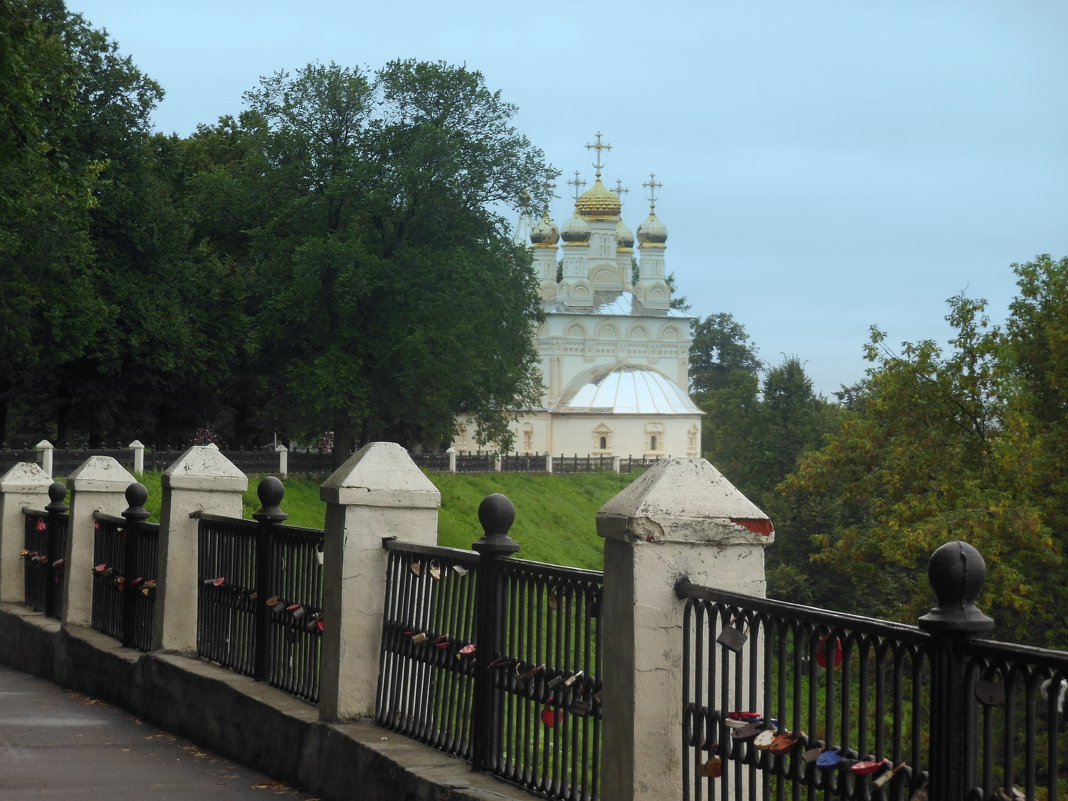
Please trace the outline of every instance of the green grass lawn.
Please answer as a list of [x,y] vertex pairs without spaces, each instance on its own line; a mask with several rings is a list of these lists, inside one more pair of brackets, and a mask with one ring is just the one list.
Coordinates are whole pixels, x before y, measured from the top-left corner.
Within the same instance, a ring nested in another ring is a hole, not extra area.
[[[557,475],[531,474],[465,474],[427,473],[441,494],[438,544],[467,549],[483,535],[477,519],[477,507],[485,496],[495,492],[506,494],[517,507],[516,519],[509,535],[522,546],[517,556],[527,559],[599,570],[603,564],[602,539],[596,535],[595,515],[598,509],[640,474],[625,474],[603,473]],[[319,486],[324,477],[290,477],[284,482],[286,492],[280,507],[289,515],[288,524],[312,528],[323,528],[326,505],[319,499]],[[146,506],[157,521],[161,503],[160,472],[143,474],[141,481],[150,492]],[[256,491],[260,478],[253,476],[243,499],[244,515],[248,519],[260,506]]]

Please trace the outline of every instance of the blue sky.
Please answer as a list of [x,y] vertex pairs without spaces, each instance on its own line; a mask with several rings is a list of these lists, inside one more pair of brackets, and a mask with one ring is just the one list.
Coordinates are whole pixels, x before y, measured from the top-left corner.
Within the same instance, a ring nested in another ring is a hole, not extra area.
[[[598,130],[613,147],[607,158],[606,183],[624,182],[624,220],[635,230],[649,210],[640,184],[653,171],[662,183],[656,211],[669,230],[667,265],[698,316],[727,311],[745,325],[765,361],[776,364],[785,353],[801,357],[818,390],[826,394],[863,376],[862,346],[873,323],[888,332],[890,341],[948,338],[944,299],[961,292],[989,299],[991,318],[999,321],[1016,289],[1009,265],[1043,253],[1068,256],[1068,46],[1068,4],[1060,0],[1005,2],[974,0],[793,0],[543,3],[518,5],[495,2],[308,2],[69,0],[70,8],[111,33],[125,53],[168,92],[154,119],[159,130],[183,134],[243,107],[241,97],[262,75],[316,61],[375,68],[394,58],[441,59],[483,71],[488,85],[520,108],[517,125],[568,178],[578,169],[592,182],[593,171],[586,145]],[[570,189],[561,182],[552,212],[558,224],[571,215]]]

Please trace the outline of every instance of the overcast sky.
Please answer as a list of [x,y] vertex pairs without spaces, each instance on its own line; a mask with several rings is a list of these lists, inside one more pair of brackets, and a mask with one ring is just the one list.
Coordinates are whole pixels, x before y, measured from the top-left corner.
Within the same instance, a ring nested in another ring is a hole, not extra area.
[[[164,87],[167,96],[154,116],[158,129],[183,135],[243,107],[241,97],[263,75],[316,61],[377,68],[393,58],[439,59],[481,70],[488,85],[520,108],[517,125],[569,179],[577,169],[592,182],[592,158],[584,147],[599,130],[613,147],[607,158],[606,184],[624,181],[624,220],[635,230],[649,211],[641,184],[653,171],[661,183],[656,213],[669,230],[667,265],[698,316],[727,311],[745,325],[765,361],[774,364],[786,353],[801,357],[818,390],[826,394],[863,376],[862,346],[873,323],[888,332],[890,341],[948,338],[945,299],[960,292],[989,299],[991,316],[999,321],[1016,290],[1010,266],[1041,253],[1068,256],[1068,3],[1061,0],[836,0],[588,2],[345,2],[68,0],[70,8],[109,31],[140,68]],[[570,188],[561,182],[552,214],[560,225],[572,212]]]

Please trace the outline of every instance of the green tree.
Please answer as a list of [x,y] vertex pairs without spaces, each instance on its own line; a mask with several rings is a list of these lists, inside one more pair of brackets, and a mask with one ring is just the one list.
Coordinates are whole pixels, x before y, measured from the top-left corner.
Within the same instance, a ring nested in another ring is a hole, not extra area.
[[899,354],[886,347],[884,334],[874,328],[866,353],[872,365],[839,425],[822,448],[803,457],[799,469],[784,482],[783,489],[816,529],[817,560],[851,583],[853,592],[839,590],[832,605],[844,604],[858,611],[912,621],[930,602],[930,591],[922,577],[930,553],[947,540],[964,539],[979,548],[991,566],[985,595],[1004,628],[1018,637],[1027,633],[1026,617],[1048,607],[1038,578],[1060,559],[1060,549],[1015,475],[1006,472],[1001,448],[1006,439],[1006,402],[1013,392],[1002,333],[988,323],[984,302],[958,296],[950,299],[947,319],[956,331],[946,353],[933,342],[903,343]]
[[71,134],[84,115],[82,89],[89,70],[76,43],[87,29],[80,17],[69,15],[60,0],[13,0],[0,6],[0,128],[0,364],[0,441],[8,435],[9,410],[19,408],[20,399],[29,391],[40,392],[34,369],[44,362],[51,364],[79,356],[103,323],[104,309],[95,294],[88,218],[102,167],[100,159],[79,149]]
[[504,218],[491,210],[502,204],[515,207],[523,190],[540,187],[546,168],[542,155],[511,124],[516,109],[487,88],[480,73],[440,63],[394,61],[372,75],[334,65],[309,65],[292,76],[282,73],[265,78],[246,98],[253,112],[241,121],[264,166],[257,189],[273,211],[249,235],[248,255],[264,300],[256,315],[257,349],[268,384],[265,414],[292,430],[309,434],[332,427],[339,459],[358,443],[380,438],[437,445],[451,435],[456,413],[472,414],[487,441],[505,438],[513,410],[534,403],[539,393],[529,327],[536,318],[537,298],[526,250],[512,245]]

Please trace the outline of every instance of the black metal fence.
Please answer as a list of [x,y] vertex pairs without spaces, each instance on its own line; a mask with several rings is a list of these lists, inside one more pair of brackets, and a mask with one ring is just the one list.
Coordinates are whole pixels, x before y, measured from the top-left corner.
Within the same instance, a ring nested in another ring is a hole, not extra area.
[[595,456],[589,455],[582,456],[576,455],[568,456],[562,455],[553,458],[553,472],[565,474],[570,473],[587,473],[613,469],[613,456],[599,455]]
[[546,472],[546,456],[538,454],[526,454],[515,453],[501,455],[501,468],[502,472],[514,473],[521,472]]
[[448,472],[450,468],[449,465],[449,454],[442,452],[428,452],[414,453],[413,451],[410,455],[415,464],[421,468],[431,471],[442,472]]
[[60,482],[53,482],[48,491],[50,502],[45,510],[24,509],[25,523],[24,546],[20,553],[25,563],[24,573],[25,601],[28,606],[53,618],[60,617],[63,592],[64,561],[69,525],[68,508],[64,502],[67,488]]
[[149,495],[144,486],[136,483],[127,488],[126,495],[129,507],[122,517],[115,517],[98,512],[94,514],[94,554],[93,565],[92,624],[95,629],[121,641],[124,646],[146,651],[153,647],[154,606],[159,568],[159,524],[147,522],[148,513],[143,505]]
[[199,525],[197,648],[199,655],[311,702],[318,703],[321,630],[328,622],[322,618],[322,573],[323,531],[280,525],[286,516],[278,507],[283,494],[282,483],[272,476],[260,481],[258,492],[263,508],[254,515],[255,521],[201,514]]
[[[603,574],[501,557],[519,548],[505,535],[515,511],[503,496],[490,496],[479,510],[487,535],[476,546],[481,552],[390,542],[381,665],[376,717],[379,724],[471,761],[476,766],[552,799],[595,799],[598,792],[601,739],[600,620]],[[488,503],[511,508],[510,515],[498,508],[485,512]]]
[[[675,589],[685,601],[683,684],[684,799],[759,798],[909,799],[922,790],[933,798],[960,801],[1068,798],[1068,745],[1064,740],[1064,703],[1068,682],[1068,653],[968,638],[984,628],[977,609],[958,599],[948,616],[924,616],[920,628],[697,587],[684,580]],[[980,570],[973,560],[965,570],[970,582]]]

